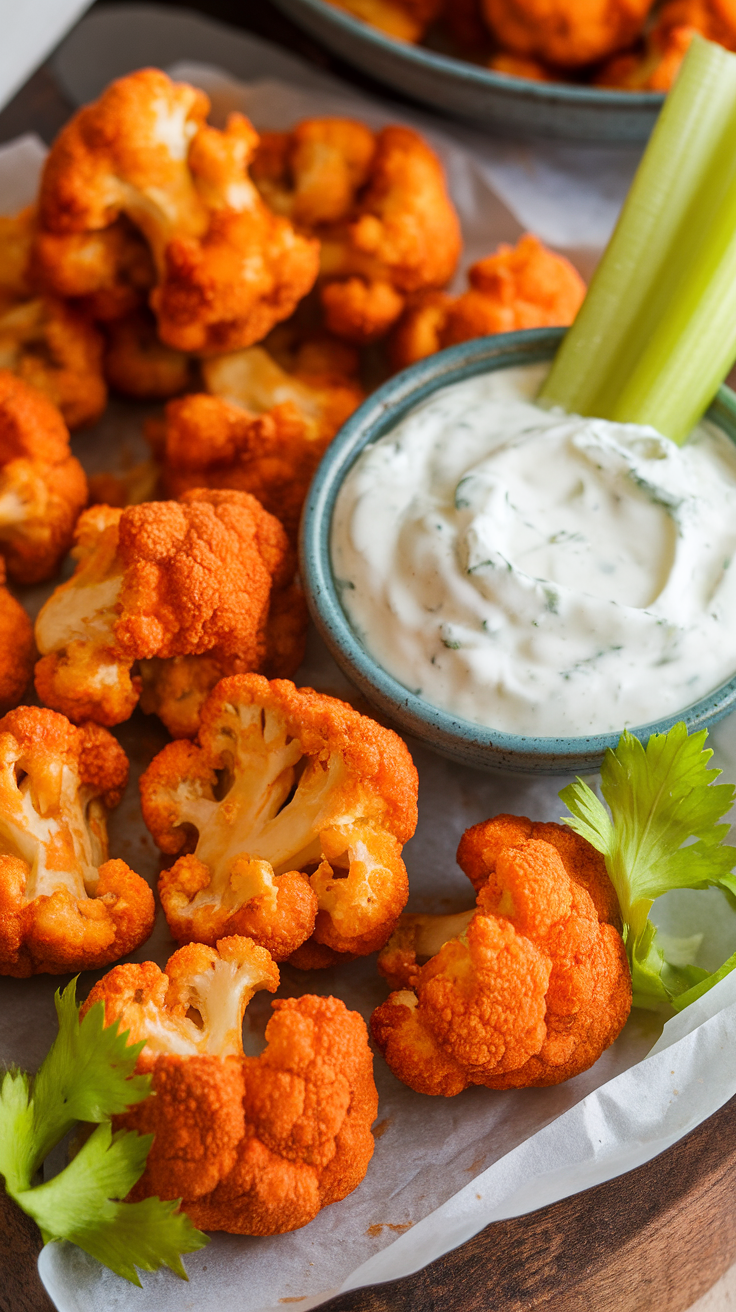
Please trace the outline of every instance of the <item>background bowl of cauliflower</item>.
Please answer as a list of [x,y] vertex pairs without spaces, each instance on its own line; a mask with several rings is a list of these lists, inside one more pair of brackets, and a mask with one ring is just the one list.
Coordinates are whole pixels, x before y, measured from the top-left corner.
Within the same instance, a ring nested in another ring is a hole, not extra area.
[[[616,143],[646,142],[694,30],[702,30],[711,5],[682,0],[667,0],[653,8],[652,0],[555,0],[551,5],[535,0],[276,0],[280,8],[334,52],[392,88],[432,107],[504,133]],[[729,34],[709,31],[702,34],[728,45]]]

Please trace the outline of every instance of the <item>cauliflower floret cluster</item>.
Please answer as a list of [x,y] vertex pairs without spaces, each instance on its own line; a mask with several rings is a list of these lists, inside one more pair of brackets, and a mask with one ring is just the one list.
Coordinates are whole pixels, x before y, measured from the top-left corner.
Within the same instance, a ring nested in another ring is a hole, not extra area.
[[9,576],[18,583],[36,583],[52,576],[71,543],[76,520],[87,499],[87,483],[82,467],[70,452],[68,430],[59,412],[46,397],[8,371],[0,370],[0,552],[4,557]]
[[[149,299],[157,317],[160,340],[177,350],[207,352],[237,349],[261,339],[275,323],[288,317],[313,284],[318,270],[318,244],[309,237],[298,235],[289,220],[271,213],[252,184],[247,169],[259,138],[243,115],[231,114],[223,131],[207,126],[208,97],[187,83],[174,83],[159,70],[145,69],[112,83],[97,101],[79,111],[54,141],[43,173],[39,209],[41,231],[62,237],[104,230],[124,214],[144,235],[153,256],[157,281]],[[64,276],[63,246],[57,252],[62,267],[56,286]]]
[[128,778],[128,762],[123,750],[108,732],[90,723],[77,729],[55,711],[22,706],[0,719],[0,973],[17,977],[97,968],[111,963],[140,945],[151,933],[155,912],[153,895],[147,883],[121,860],[108,860],[106,813],[119,802]]
[[329,0],[335,5],[359,18],[392,37],[414,43],[420,40],[430,23],[436,18],[445,0]]
[[466,340],[491,334],[545,326],[565,326],[572,323],[585,295],[585,282],[567,259],[549,250],[534,235],[526,234],[514,248],[502,242],[493,254],[477,262],[467,271],[471,289],[455,298],[439,292],[424,293],[414,298],[392,334],[389,351],[394,368],[401,369],[437,351]]
[[458,848],[458,862],[478,891],[477,909],[452,917],[407,916],[379,960],[379,967],[397,990],[372,1014],[372,1035],[395,1075],[418,1092],[451,1097],[473,1083],[499,1089],[558,1084],[589,1068],[620,1033],[631,1007],[631,978],[621,934],[618,904],[601,856],[584,840],[566,828],[552,824],[535,824],[523,817],[501,816],[467,830]]
[[41,658],[36,667],[36,688],[41,700],[78,722],[88,719],[111,726],[128,718],[140,698],[144,711],[156,711],[173,734],[195,733],[202,701],[224,672],[271,667],[290,673],[300,661],[306,623],[303,599],[293,583],[294,557],[282,526],[254,498],[243,492],[194,490],[177,502],[153,502],[121,509],[97,505],[80,516],[75,552],[78,565],[73,577],[57,589],[39,613],[35,636]]
[[252,674],[222,680],[203,709],[198,744],[181,741],[166,746],[141,778],[142,815],[161,851],[182,856],[160,878],[159,893],[172,935],[180,942],[195,940],[212,944],[225,933],[248,934],[281,961],[312,939],[296,961],[306,967],[335,960],[334,954],[368,955],[386,942],[408,897],[408,881],[400,850],[416,829],[417,774],[403,740],[335,698]]
[[328,331],[357,345],[373,341],[384,335],[398,319],[410,293],[446,285],[455,270],[461,243],[458,219],[447,191],[441,162],[420,135],[406,127],[390,126],[375,134],[361,123],[335,117],[303,121],[290,133],[265,133],[252,167],[253,179],[274,211],[291,217],[297,227],[321,238],[320,293]]
[[370,1129],[378,1108],[365,1023],[336,998],[308,996],[273,1002],[274,1013],[266,1029],[267,1046],[258,1058],[243,1056],[241,1023],[246,1006],[256,989],[276,990],[280,975],[267,952],[244,937],[226,937],[214,949],[195,943],[176,951],[163,972],[152,962],[117,967],[94,987],[82,1011],[102,1000],[107,1021],[130,1031],[130,1042],[147,1041],[137,1068],[152,1075],[153,1095],[115,1120],[115,1127],[154,1135],[144,1174],[131,1193],[131,1200],[156,1195],[165,1199],[182,1198],[181,1207],[200,1228],[252,1235],[281,1234],[308,1224],[324,1207],[347,1196],[362,1181],[375,1147]]
[[543,62],[565,68],[576,68],[596,62],[631,44],[639,34],[654,0],[481,0],[483,13],[492,33],[503,47],[513,54],[539,59]]
[[31,678],[35,655],[35,648],[32,623],[24,608],[12,595],[5,586],[5,565],[0,556],[0,715],[18,704]]

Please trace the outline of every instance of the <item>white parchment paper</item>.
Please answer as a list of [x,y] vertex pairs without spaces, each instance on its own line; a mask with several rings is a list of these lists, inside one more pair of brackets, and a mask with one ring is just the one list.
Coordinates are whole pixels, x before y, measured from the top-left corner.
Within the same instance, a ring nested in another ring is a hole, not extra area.
[[[143,1291],[124,1283],[69,1244],[48,1244],[38,1262],[43,1281],[60,1312],[218,1312],[223,1303],[241,1312],[314,1307],[336,1291],[406,1275],[472,1235],[491,1221],[524,1213],[638,1166],[688,1132],[736,1093],[736,982],[728,978],[695,1007],[666,1025],[652,1013],[634,1012],[619,1039],[590,1071],[557,1088],[503,1092],[474,1088],[453,1099],[427,1098],[403,1087],[376,1057],[376,1077],[380,1099],[375,1155],[363,1184],[343,1203],[326,1209],[311,1225],[290,1235],[259,1239],[216,1234],[208,1248],[187,1258],[188,1286],[166,1271],[143,1277]],[[559,789],[567,779],[487,775],[453,764],[410,742],[420,775],[420,820],[416,836],[405,850],[411,885],[410,910],[454,911],[472,905],[472,891],[453,859],[463,829],[502,810],[546,820],[560,818]],[[190,65],[175,72],[207,87],[219,113],[240,106],[261,126],[285,126],[305,114],[359,112],[375,126],[402,117],[341,91],[287,86],[269,79],[246,88],[214,70]],[[495,194],[490,174],[471,148],[436,129],[430,135],[445,161],[463,224],[467,261],[486,253],[501,239],[515,240],[522,225]],[[28,981],[0,979],[0,1059],[34,1069],[55,1034],[53,991],[62,980],[41,977]],[[131,784],[110,825],[111,850],[154,884],[160,861],[138,811],[136,778],[167,737],[157,721],[137,714],[116,732],[133,763]],[[142,456],[141,407],[114,403],[98,426],[74,437],[74,448],[89,470],[118,469]],[[305,974],[284,966],[280,994],[333,993],[367,1017],[387,992],[371,958],[337,970]],[[31,183],[42,152],[25,140],[0,154],[0,209],[12,209]],[[707,899],[701,961],[709,967],[725,941],[736,947],[736,919],[720,897]],[[312,632],[306,661],[296,681],[349,697],[351,689]],[[259,1052],[271,998],[258,994],[246,1016],[246,1051]],[[174,947],[160,913],[151,939],[132,958],[164,963]],[[714,734],[718,758],[736,768],[736,721],[726,721]],[[666,927],[684,934],[693,920],[690,904],[671,904]],[[35,589],[23,598],[34,611],[49,589]],[[102,972],[89,973],[79,983],[82,997]]]

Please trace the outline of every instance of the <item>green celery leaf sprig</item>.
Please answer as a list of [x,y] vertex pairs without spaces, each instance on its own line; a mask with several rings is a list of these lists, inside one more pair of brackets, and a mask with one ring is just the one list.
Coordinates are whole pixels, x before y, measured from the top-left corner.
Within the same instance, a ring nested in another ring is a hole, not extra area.
[[707,768],[713,751],[704,748],[706,729],[689,735],[685,723],[678,723],[666,734],[652,734],[646,746],[625,730],[615,751],[607,749],[601,770],[601,790],[611,815],[591,789],[579,778],[558,794],[571,814],[562,820],[602,853],[620,904],[624,938],[631,970],[635,1005],[651,1007],[666,1001],[680,1011],[736,967],[736,951],[719,969],[711,973],[693,965],[679,965],[667,960],[668,941],[648,918],[655,899],[672,889],[704,889],[716,885],[728,895],[736,894],[736,848],[723,844],[730,825],[721,821],[734,802],[736,787],[713,783],[721,771]]
[[[164,1265],[183,1279],[188,1279],[180,1255],[200,1249],[209,1241],[178,1208],[181,1200],[165,1201],[152,1197],[136,1203],[121,1202],[143,1173],[153,1137],[123,1131],[113,1134],[109,1118],[148,1096],[152,1077],[133,1073],[144,1043],[127,1044],[127,1032],[120,1034],[118,1023],[105,1027],[103,1002],[96,1003],[80,1022],[73,981],[55,997],[59,1031],[35,1078],[18,1069],[6,1072],[0,1085],[0,1169],[9,1195],[39,1225],[45,1242],[61,1238],[73,1242],[117,1274],[140,1286],[136,1267],[150,1272]],[[57,1175],[43,1184],[32,1185],[33,1178],[49,1153],[78,1122],[93,1122],[97,1126],[70,1163]]]
[[640,163],[617,224],[577,318],[565,337],[539,399],[579,414],[616,421],[647,424],[681,444],[707,408],[736,356],[736,55],[696,35],[693,40]]

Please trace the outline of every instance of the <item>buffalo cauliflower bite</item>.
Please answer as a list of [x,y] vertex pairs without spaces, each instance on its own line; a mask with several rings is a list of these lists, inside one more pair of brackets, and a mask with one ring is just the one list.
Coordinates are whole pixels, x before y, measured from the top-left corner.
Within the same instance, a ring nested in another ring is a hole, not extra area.
[[583,279],[568,260],[546,248],[534,235],[526,234],[514,248],[502,242],[494,254],[477,262],[468,271],[470,290],[454,298],[438,292],[421,294],[412,300],[392,335],[389,348],[393,368],[401,369],[441,349],[475,337],[528,328],[571,324],[587,291]]
[[149,247],[139,232],[124,215],[107,227],[86,232],[52,232],[41,230],[35,233],[30,256],[30,271],[34,285],[51,294],[74,302],[93,319],[106,322],[128,315],[145,304],[156,280],[156,273]]
[[87,499],[87,484],[81,465],[70,453],[68,432],[60,413],[45,396],[8,371],[0,370],[0,554],[4,556],[8,574],[18,583],[36,583],[52,576],[71,543],[76,520]]
[[205,94],[154,69],[145,69],[112,83],[97,102],[79,111],[62,131],[52,147],[43,174],[39,208],[42,231],[63,236],[105,229],[123,213],[139,228],[150,247],[158,280],[149,298],[158,320],[159,335],[165,344],[182,351],[213,352],[236,349],[260,340],[276,322],[288,317],[315,281],[318,269],[318,243],[296,233],[289,221],[268,211],[246,171],[259,139],[243,115],[231,114],[222,132],[205,124],[210,102]]
[[343,119],[326,118],[304,121],[289,134],[268,134],[251,170],[256,184],[275,210],[292,216],[296,225],[321,238],[320,291],[327,329],[336,336],[362,345],[383,336],[400,316],[408,294],[445,285],[454,273],[461,246],[459,223],[447,190],[443,170],[437,157],[420,135],[408,128],[390,125],[375,135],[362,124]]
[[436,18],[442,7],[443,0],[329,0],[337,7],[342,9],[392,37],[412,43],[420,41],[430,23]]
[[[358,364],[357,355],[352,348],[326,336],[304,341],[292,352],[285,352],[287,365],[274,357],[274,346],[269,342],[242,351],[213,358],[203,363],[202,372],[207,391],[255,414],[261,414],[288,403],[295,407],[302,418],[307,440],[323,449],[362,401],[365,395],[356,377]],[[278,348],[278,329],[274,337]]]
[[631,1007],[631,980],[620,928],[619,908],[602,858],[584,839],[555,824],[535,824],[523,817],[501,816],[467,830],[458,848],[458,861],[478,892],[476,909],[453,916],[406,916],[379,959],[379,967],[397,990],[372,1014],[373,1037],[395,1075],[418,1092],[451,1097],[473,1083],[500,1089],[558,1084],[589,1068],[620,1033]]
[[114,1120],[114,1127],[154,1135],[144,1173],[129,1196],[131,1201],[151,1196],[182,1200],[181,1206],[197,1227],[240,1234],[267,1235],[284,1233],[308,1224],[324,1207],[345,1197],[362,1181],[374,1149],[371,1129],[378,1103],[364,1020],[336,998],[311,996],[276,1001],[266,1031],[267,1048],[257,1057],[245,1057],[242,1046],[242,1019],[246,1006],[256,989],[276,990],[280,975],[267,952],[244,937],[226,937],[214,949],[195,943],[176,951],[163,972],[152,962],[116,967],[93,988],[81,1012],[103,1001],[107,1025],[118,1021],[131,1042],[146,1041],[136,1069],[152,1075],[152,1095]]
[[5,577],[4,562],[0,556],[0,714],[6,712],[19,702],[30,680],[33,668],[35,648],[32,623],[24,608],[12,595],[4,585]]
[[147,883],[121,860],[108,860],[106,812],[118,804],[128,778],[128,759],[110,733],[90,723],[77,728],[55,712],[34,707],[19,707],[0,721],[0,973],[17,977],[93,969],[107,965],[139,946],[152,931],[155,912],[153,895]]
[[104,372],[107,383],[118,392],[138,400],[165,400],[187,390],[193,382],[194,362],[190,356],[165,345],[159,340],[155,319],[148,309],[141,308],[107,324],[105,333],[107,341],[104,357]]
[[501,47],[511,53],[565,68],[577,68],[603,59],[629,46],[640,35],[654,0],[481,0],[483,12],[490,29]]
[[9,370],[44,394],[60,411],[70,429],[92,423],[100,417],[106,405],[107,391],[102,372],[102,338],[85,317],[56,298],[38,297],[12,306],[0,315],[0,368]]
[[177,940],[213,943],[224,933],[248,933],[281,961],[312,937],[314,942],[339,953],[366,955],[385,944],[409,893],[401,850],[416,826],[417,775],[405,744],[394,734],[334,698],[251,674],[222,680],[203,709],[198,744],[180,741],[163,748],[140,780],[144,820],[162,851],[183,856],[159,880],[160,897],[172,933]]
[[[273,661],[294,669],[300,660],[306,621],[301,596],[293,585],[294,559],[282,526],[245,492],[194,490],[177,502],[153,502],[121,509],[96,505],[80,517],[74,554],[79,563],[73,577],[57,589],[38,614],[35,639],[41,655],[35,675],[38,697],[76,722],[86,719],[109,725],[128,719],[143,690],[142,707],[159,715],[172,733],[196,733],[200,705],[223,672],[259,668]],[[204,678],[193,675],[193,663],[203,662]],[[171,675],[171,662],[184,678]]]
[[302,506],[313,474],[327,443],[310,438],[304,419],[292,403],[278,404],[269,412],[255,416],[220,398],[202,394],[193,394],[169,403],[166,409],[162,471],[163,486],[167,495],[178,496],[193,487],[231,488],[250,493],[272,514],[277,516],[292,540],[296,538]]

